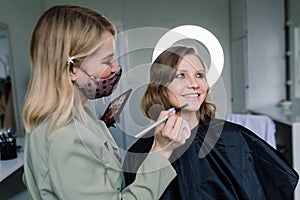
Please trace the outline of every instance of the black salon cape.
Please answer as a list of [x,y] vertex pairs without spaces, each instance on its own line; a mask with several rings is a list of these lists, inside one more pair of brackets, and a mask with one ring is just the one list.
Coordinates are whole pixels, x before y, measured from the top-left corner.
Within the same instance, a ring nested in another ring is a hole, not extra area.
[[[215,119],[206,125],[200,124],[192,130],[192,136],[186,141],[185,145],[173,152],[170,160],[177,173],[177,177],[172,181],[163,194],[160,199],[167,200],[214,200],[219,199],[226,200],[241,199],[246,200],[250,199],[255,200],[279,200],[292,199],[294,190],[297,184],[299,176],[272,147],[249,130],[239,125],[221,120]],[[130,148],[125,158],[123,166],[126,183],[127,186],[135,180],[135,173],[142,162],[151,148],[153,142],[153,138],[150,133],[148,136],[140,139]],[[214,141],[218,141],[214,146]]]

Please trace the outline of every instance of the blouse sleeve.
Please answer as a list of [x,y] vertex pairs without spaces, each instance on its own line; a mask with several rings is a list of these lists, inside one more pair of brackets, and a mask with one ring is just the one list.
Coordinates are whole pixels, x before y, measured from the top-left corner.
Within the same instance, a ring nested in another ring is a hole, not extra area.
[[49,181],[55,193],[59,199],[83,199],[87,200],[100,199],[114,199],[133,200],[137,199],[146,200],[158,199],[171,181],[177,174],[166,157],[156,152],[151,152],[144,161],[137,172],[136,180],[126,188],[122,188],[124,184],[124,177],[120,167],[115,159],[113,154],[109,151],[105,145],[99,144],[99,140],[95,140],[91,138],[80,139],[73,133],[64,133],[55,135],[49,146],[49,156],[48,160],[49,168]]

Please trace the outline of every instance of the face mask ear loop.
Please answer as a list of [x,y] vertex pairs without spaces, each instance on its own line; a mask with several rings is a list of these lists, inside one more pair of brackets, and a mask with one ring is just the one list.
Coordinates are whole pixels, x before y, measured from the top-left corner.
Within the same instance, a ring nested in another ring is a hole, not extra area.
[[92,76],[85,71],[85,70],[80,67],[79,69],[87,75],[88,77],[93,78],[93,76]]

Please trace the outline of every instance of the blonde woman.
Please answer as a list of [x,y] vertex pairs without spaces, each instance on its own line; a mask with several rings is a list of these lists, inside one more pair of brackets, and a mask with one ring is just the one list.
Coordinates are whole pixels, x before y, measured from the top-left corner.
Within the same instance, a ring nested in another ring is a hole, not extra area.
[[33,32],[30,48],[31,64],[31,77],[23,111],[23,119],[26,130],[24,165],[24,176],[30,199],[80,199],[84,200],[101,199],[109,200],[116,199],[139,199],[144,200],[151,199],[158,199],[170,182],[176,175],[168,159],[173,150],[185,142],[185,138],[181,133],[183,129],[183,119],[164,110],[160,116],[170,115],[164,127],[156,128],[157,134],[151,152],[139,169],[139,174],[135,182],[124,189],[124,179],[120,164],[117,145],[103,121],[99,121],[96,115],[85,106],[87,99],[95,99],[110,95],[120,79],[122,69],[114,59],[114,39],[116,31],[113,25],[102,15],[87,8],[66,5],[64,6],[55,6],[45,11],[39,20]]

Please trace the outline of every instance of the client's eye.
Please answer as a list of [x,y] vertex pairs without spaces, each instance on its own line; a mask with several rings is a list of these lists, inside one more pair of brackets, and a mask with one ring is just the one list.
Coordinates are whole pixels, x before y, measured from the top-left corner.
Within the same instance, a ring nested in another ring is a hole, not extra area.
[[182,73],[178,74],[174,77],[177,78],[185,78],[185,75]]
[[196,76],[198,78],[205,78],[205,74],[203,73],[197,73]]

